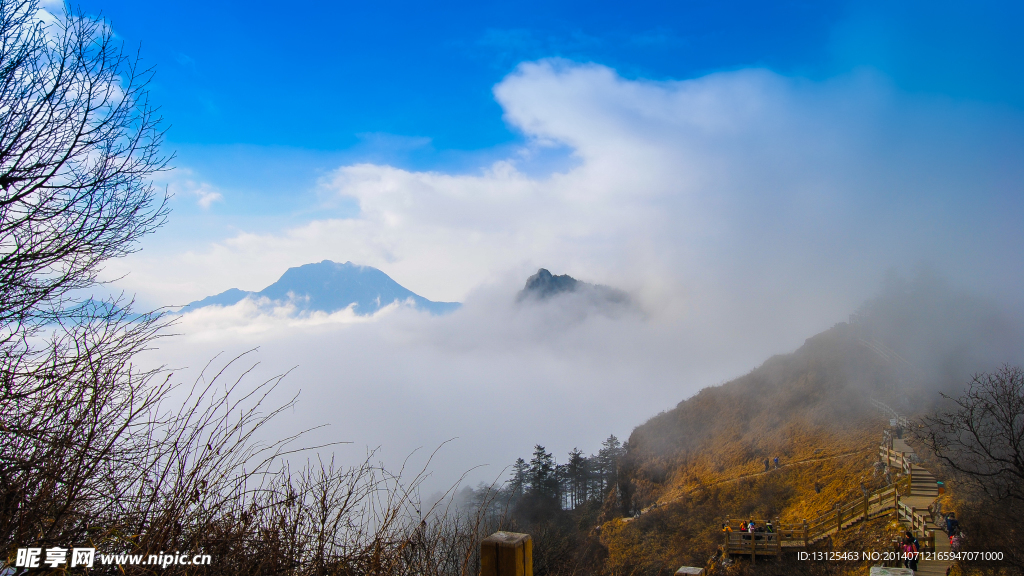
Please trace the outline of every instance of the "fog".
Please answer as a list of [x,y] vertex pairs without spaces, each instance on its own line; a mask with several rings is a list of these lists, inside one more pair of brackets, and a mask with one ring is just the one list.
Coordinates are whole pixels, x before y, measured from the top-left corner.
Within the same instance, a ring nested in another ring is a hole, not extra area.
[[[295,367],[279,390],[282,400],[301,389],[297,407],[276,420],[269,431],[280,435],[323,423],[304,442],[350,441],[336,450],[342,459],[360,459],[368,447],[381,447],[380,457],[393,466],[420,446],[424,455],[451,438],[432,463],[434,487],[445,486],[476,465],[468,481],[490,481],[539,442],[562,460],[573,446],[594,453],[610,432],[624,439],[633,427],[701,389],[745,373],[772,355],[794,350],[807,338],[843,320],[880,289],[891,270],[911,279],[925,268],[951,287],[985,300],[1008,327],[1019,325],[1023,266],[1022,123],[1016,110],[898,91],[870,70],[818,82],[753,69],[670,83],[625,79],[607,67],[561,61],[525,63],[494,88],[508,122],[529,140],[519,155],[469,174],[444,174],[368,164],[342,166],[320,183],[322,201],[355,200],[361,208],[358,218],[321,219],[275,234],[244,233],[176,255],[148,249],[111,267],[110,273],[133,272],[119,284],[157,304],[182,303],[232,287],[260,290],[291,266],[328,259],[376,266],[413,291],[435,300],[463,300],[464,309],[439,318],[396,305],[368,318],[346,312],[298,318],[284,307],[271,314],[246,304],[188,314],[144,361],[182,367],[175,376],[187,380],[219,351],[228,357],[257,346],[254,381]],[[538,267],[630,292],[638,310],[607,309],[572,295],[516,304],[516,293]],[[533,176],[516,166],[566,147],[573,151],[560,172]],[[1011,346],[985,361],[1016,361]]]

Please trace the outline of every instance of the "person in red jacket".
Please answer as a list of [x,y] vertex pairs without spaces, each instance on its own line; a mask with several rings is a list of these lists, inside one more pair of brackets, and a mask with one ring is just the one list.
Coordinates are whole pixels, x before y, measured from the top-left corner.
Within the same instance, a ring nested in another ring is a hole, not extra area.
[[910,531],[907,531],[901,549],[904,559],[904,567],[908,568],[916,572],[918,568],[918,558],[920,550],[918,541]]

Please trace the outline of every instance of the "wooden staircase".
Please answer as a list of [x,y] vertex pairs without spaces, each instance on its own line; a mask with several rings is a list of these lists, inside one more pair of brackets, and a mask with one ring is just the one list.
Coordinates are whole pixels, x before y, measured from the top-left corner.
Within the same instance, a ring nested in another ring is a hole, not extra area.
[[[910,492],[900,500],[897,511],[900,521],[910,530],[920,536],[920,540],[932,551],[937,553],[950,552],[950,547],[948,538],[942,527],[935,525],[931,510],[939,494],[937,482],[933,474],[916,463],[917,458],[911,447],[899,439],[894,442],[902,454],[903,467],[910,477]],[[944,576],[952,562],[941,560],[920,560],[915,576]]]
[[910,496],[921,496],[937,498],[939,493],[935,476],[919,465],[912,464],[910,473],[911,483]]
[[[775,520],[776,533],[758,538],[739,533],[737,521],[728,521],[737,532],[727,534],[723,551],[728,555],[750,556],[752,562],[756,556],[775,556],[787,551],[801,550],[812,544],[860,522],[876,518],[895,510],[899,521],[910,531],[917,535],[923,549],[938,552],[949,552],[950,548],[947,536],[941,527],[935,524],[932,513],[933,505],[939,494],[937,481],[932,473],[920,465],[918,457],[907,443],[887,432],[885,441],[879,449],[880,460],[905,475],[902,480],[845,503],[841,503],[810,521],[805,520],[802,524],[784,525]],[[945,576],[951,561],[921,560],[915,576]]]

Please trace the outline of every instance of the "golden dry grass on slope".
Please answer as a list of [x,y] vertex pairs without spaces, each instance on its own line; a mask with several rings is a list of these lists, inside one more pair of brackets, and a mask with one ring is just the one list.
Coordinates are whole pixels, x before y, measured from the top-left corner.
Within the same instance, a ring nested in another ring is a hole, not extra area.
[[782,469],[691,488],[688,493],[676,496],[671,500],[650,508],[635,518],[612,520],[601,527],[601,540],[608,550],[606,569],[608,574],[654,574],[683,565],[703,565],[721,542],[721,524],[728,517],[735,519],[779,519],[783,522],[799,522],[803,519],[811,519],[830,508],[834,502],[858,496],[861,481],[869,485],[878,479],[872,477],[871,464],[874,458],[871,451],[861,450],[858,454],[837,458],[826,458],[804,464],[784,466]]
[[[808,340],[796,353],[774,357],[752,372],[720,387],[708,388],[634,430],[623,468],[625,505],[639,516],[607,522],[601,528],[601,541],[607,548],[606,574],[668,574],[681,565],[703,565],[721,540],[721,524],[727,518],[781,519],[784,523],[813,518],[840,501],[859,496],[862,483],[871,487],[882,480],[872,476],[876,452],[886,418],[870,406],[869,396],[884,397],[895,376],[893,367],[860,342],[856,328],[843,324]],[[764,459],[781,458],[782,468],[764,473]]]
[[812,338],[794,354],[774,357],[753,372],[721,386],[708,388],[637,428],[631,436],[624,468],[631,482],[633,505],[639,509],[654,503],[673,491],[685,490],[688,485],[712,483],[764,470],[763,460],[779,456],[784,465],[828,455],[842,454],[865,449],[879,434],[885,418],[870,406],[869,396],[885,396],[895,376],[893,368],[860,342],[853,327],[841,325]]

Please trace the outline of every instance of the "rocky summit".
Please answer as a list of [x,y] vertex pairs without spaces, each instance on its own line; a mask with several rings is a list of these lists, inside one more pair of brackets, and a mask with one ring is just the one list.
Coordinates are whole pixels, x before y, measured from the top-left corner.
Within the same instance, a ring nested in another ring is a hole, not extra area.
[[578,280],[568,275],[554,275],[548,270],[541,267],[538,272],[528,278],[524,288],[518,293],[517,302],[529,300],[545,300],[563,294],[575,293],[584,295],[595,303],[601,303],[629,305],[632,300],[626,292],[607,286],[587,283]]

